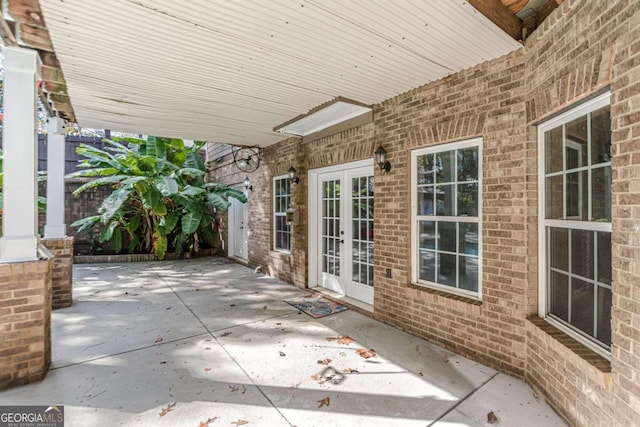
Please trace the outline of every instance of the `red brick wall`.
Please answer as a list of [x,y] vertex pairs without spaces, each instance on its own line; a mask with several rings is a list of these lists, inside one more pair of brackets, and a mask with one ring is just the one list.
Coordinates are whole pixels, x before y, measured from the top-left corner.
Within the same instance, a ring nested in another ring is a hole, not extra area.
[[41,241],[54,256],[52,271],[52,308],[56,309],[68,307],[72,304],[73,266],[73,249],[74,237],[68,237],[60,239],[44,239]]
[[[378,144],[383,144],[393,168],[387,175],[376,169],[375,230],[375,318],[527,380],[573,425],[640,425],[640,187],[640,1],[605,1],[565,0],[516,52],[433,82],[374,106],[374,122],[308,144],[292,138],[265,149],[265,164],[255,173],[253,199],[250,203],[250,226],[255,240],[250,239],[249,262],[264,265],[270,273],[304,288],[309,274],[305,269],[307,244],[306,174],[307,170],[370,157]],[[609,87],[612,95],[612,167],[613,341],[611,363],[537,318],[538,288],[538,152],[537,124]],[[482,303],[411,285],[410,154],[412,149],[481,136],[483,140],[482,225]],[[271,247],[271,177],[285,171],[293,160],[302,182],[293,188],[292,200],[299,212],[293,238],[295,261],[291,264],[273,256],[265,248]],[[224,174],[213,172],[212,178],[225,180]],[[392,278],[386,278],[385,269],[391,269]]]
[[51,292],[50,284],[51,278],[52,260],[4,264],[0,264],[0,389],[39,380],[45,376],[51,359],[51,336],[50,332]]

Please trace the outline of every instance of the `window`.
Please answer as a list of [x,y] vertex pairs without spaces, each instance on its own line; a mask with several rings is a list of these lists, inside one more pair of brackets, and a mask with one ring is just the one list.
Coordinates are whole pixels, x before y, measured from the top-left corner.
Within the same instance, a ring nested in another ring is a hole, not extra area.
[[287,223],[286,212],[290,205],[290,189],[291,185],[288,176],[282,176],[274,178],[274,246],[275,250],[289,252],[290,250],[290,225]]
[[611,164],[610,158],[611,132],[609,94],[607,93],[541,125],[539,129],[540,169],[540,232],[540,314],[559,327],[596,350],[610,351],[611,337]]
[[412,278],[414,283],[474,298],[480,298],[480,261],[479,257],[481,204],[480,198],[481,178],[481,138],[467,141],[426,148],[413,151],[411,156],[412,180]]

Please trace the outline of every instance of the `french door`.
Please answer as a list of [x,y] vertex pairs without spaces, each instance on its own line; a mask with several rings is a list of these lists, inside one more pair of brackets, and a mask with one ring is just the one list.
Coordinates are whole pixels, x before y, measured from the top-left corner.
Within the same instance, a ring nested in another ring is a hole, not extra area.
[[354,164],[342,165],[342,169],[334,170],[319,170],[311,172],[314,179],[310,194],[314,207],[310,224],[315,228],[310,230],[315,271],[310,271],[310,275],[315,275],[315,284],[364,302],[373,305],[373,284],[374,228],[373,214],[374,210],[374,191],[373,166],[362,166],[363,162]]

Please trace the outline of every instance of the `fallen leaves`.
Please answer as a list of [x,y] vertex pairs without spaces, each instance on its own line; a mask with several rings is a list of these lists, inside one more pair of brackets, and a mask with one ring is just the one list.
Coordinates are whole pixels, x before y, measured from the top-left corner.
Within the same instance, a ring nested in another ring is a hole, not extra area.
[[233,332],[225,332],[220,335],[221,337],[225,337],[231,334]]
[[159,414],[161,417],[166,415],[168,413],[174,408],[177,403],[177,402],[172,403],[174,404],[168,404],[167,407],[163,408]]
[[376,356],[377,355],[375,351],[372,349],[367,350],[365,349],[359,349],[355,352],[365,359],[368,359]]
[[159,336],[158,337],[154,342],[154,344],[157,344],[162,342],[163,340],[163,338]]
[[229,385],[229,389],[230,388],[232,392],[236,392],[241,391],[241,392],[243,395],[246,391],[247,390],[245,386]]
[[279,355],[282,357],[285,357],[286,355],[283,351],[279,351]]
[[359,373],[359,371],[357,369],[353,368],[347,368],[342,371],[345,373]]
[[331,363],[332,359],[328,358],[327,359],[317,360],[317,363],[323,365],[329,365],[327,364]]
[[211,368],[204,368],[204,371],[207,372],[211,371]]
[[240,419],[234,422],[232,422],[230,423],[237,426],[244,425],[248,424],[248,421]]
[[487,415],[487,422],[491,424],[494,424],[498,422],[498,418],[493,411],[490,411]]
[[330,404],[330,398],[328,397],[326,397],[318,401],[319,403],[318,409],[319,408],[321,408],[325,406],[329,406]]
[[322,380],[320,375],[319,374],[315,374],[310,377],[315,381],[320,381]]
[[217,417],[209,418],[205,421],[201,421],[198,427],[209,427],[209,424],[213,422],[219,418],[219,417],[215,416]]
[[354,341],[355,340],[348,336],[339,336],[337,337],[330,337],[326,338],[328,342],[329,341],[335,341],[339,344],[348,345]]

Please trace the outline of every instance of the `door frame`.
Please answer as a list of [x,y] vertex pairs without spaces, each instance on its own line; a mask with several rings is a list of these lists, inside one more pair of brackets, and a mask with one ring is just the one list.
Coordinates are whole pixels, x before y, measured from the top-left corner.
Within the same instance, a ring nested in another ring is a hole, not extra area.
[[[333,172],[342,172],[346,170],[364,167],[374,167],[374,158],[340,164],[322,168],[314,169],[308,171],[308,181],[309,185],[308,198],[308,264],[309,268],[308,279],[308,286],[313,287],[322,286],[319,282],[318,259],[319,255],[318,236],[318,232],[320,224],[319,214],[321,210],[318,204],[319,196],[318,175]],[[346,208],[341,203],[341,211]],[[345,217],[341,213],[341,218]]]
[[[232,203],[227,211],[228,226],[227,235],[227,257],[236,259],[243,262],[248,262],[248,195],[242,182],[229,187],[243,192],[247,198],[247,202],[243,204],[239,201],[231,202]],[[243,205],[243,215],[245,226],[245,230],[247,233],[247,238],[245,241],[247,246],[246,257],[242,257],[235,254],[236,250],[236,225],[235,216],[236,202]]]

